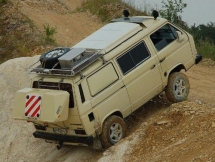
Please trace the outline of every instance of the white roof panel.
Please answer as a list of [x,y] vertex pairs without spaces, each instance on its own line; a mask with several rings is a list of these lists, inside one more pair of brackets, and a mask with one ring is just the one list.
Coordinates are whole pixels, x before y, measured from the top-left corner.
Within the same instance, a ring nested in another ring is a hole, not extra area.
[[127,39],[141,30],[142,30],[142,27],[138,24],[122,22],[116,22],[114,23],[110,23],[104,26],[89,36],[78,43],[74,46],[71,48],[77,48],[96,49],[102,49],[106,51],[107,52],[115,47]]

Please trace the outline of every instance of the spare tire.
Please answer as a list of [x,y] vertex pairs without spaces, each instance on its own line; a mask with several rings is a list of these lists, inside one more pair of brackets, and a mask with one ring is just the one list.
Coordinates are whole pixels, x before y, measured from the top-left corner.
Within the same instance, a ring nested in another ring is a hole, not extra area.
[[[57,62],[59,62],[58,59],[60,57],[67,53],[69,50],[70,52],[70,48],[57,48],[52,50],[51,50],[41,55],[40,59],[39,59],[41,63],[41,65],[43,68],[52,69],[52,68],[59,69],[61,68],[60,63]],[[56,65],[55,67],[53,66]]]

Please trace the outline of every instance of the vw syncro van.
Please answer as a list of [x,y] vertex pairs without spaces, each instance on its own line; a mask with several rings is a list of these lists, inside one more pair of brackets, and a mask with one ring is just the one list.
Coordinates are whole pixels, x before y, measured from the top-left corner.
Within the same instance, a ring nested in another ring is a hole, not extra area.
[[31,88],[25,88],[17,92],[15,96],[15,102],[13,112],[13,118],[18,119],[25,120],[34,124],[36,130],[33,134],[34,137],[43,139],[47,142],[52,142],[57,144],[59,150],[63,145],[73,145],[92,146],[95,148],[106,148],[116,143],[126,135],[126,125],[123,119],[130,115],[135,110],[155,96],[164,91],[168,99],[173,102],[178,102],[183,101],[187,98],[189,91],[189,81],[185,74],[180,72],[182,69],[186,71],[194,65],[200,63],[202,56],[197,54],[193,38],[190,34],[162,18],[143,16],[116,18],[110,23],[95,32],[71,48],[56,48],[42,55],[38,61],[39,65],[35,64],[30,67],[32,73],[38,74],[33,80]]

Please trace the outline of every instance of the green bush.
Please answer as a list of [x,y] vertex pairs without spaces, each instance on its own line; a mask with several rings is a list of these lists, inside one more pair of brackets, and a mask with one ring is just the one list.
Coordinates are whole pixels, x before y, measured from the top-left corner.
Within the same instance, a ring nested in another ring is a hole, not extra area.
[[8,1],[9,0],[1,0],[1,3],[6,4]]
[[199,54],[200,53],[203,57],[213,59],[211,60],[215,60],[215,44],[207,39],[205,40],[199,40],[197,44],[196,43],[196,47]]
[[130,2],[129,5],[125,3],[120,0],[87,0],[83,2],[81,7],[78,8],[77,11],[89,11],[93,14],[97,16],[103,22],[107,22],[115,18],[122,17],[122,13],[124,9],[128,9],[130,11],[130,15],[146,15],[146,13],[135,9],[134,8],[135,4],[131,4],[135,2]]
[[52,43],[50,44],[55,43],[54,35],[56,32],[56,27],[50,27],[49,24],[48,25],[44,25],[45,35],[45,39],[47,43]]

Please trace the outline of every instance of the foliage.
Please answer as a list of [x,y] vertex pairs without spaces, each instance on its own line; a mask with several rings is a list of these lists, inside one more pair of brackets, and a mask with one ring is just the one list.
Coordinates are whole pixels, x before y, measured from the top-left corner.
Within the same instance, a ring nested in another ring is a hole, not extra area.
[[55,43],[54,35],[56,32],[56,27],[50,27],[49,24],[48,25],[44,25],[45,35],[46,36],[45,39],[47,43],[52,43],[50,44]]
[[1,16],[0,25],[0,64],[12,58],[27,56],[33,55],[35,50],[40,51],[38,50],[42,51],[44,46],[48,45],[48,43],[46,43],[44,38],[40,32],[29,18],[23,14],[13,9],[13,3],[8,3],[11,1],[8,1],[7,5],[4,6],[6,7],[2,7],[3,5],[0,0],[0,18]]
[[120,0],[87,0],[83,2],[81,7],[76,10],[79,11],[89,11],[93,14],[97,16],[103,22],[108,22],[113,19],[122,16],[122,13],[124,9],[128,9],[130,12],[131,16],[134,15],[146,15],[146,13],[135,9],[131,3],[131,1],[129,5],[125,3]]
[[215,44],[207,39],[205,40],[198,40],[197,44],[196,42],[196,46],[198,53],[201,53],[199,54],[203,55],[203,57],[208,58],[212,58],[210,59],[215,60]]
[[5,4],[8,3],[8,0],[1,0],[1,3]]
[[197,26],[195,26],[195,23],[189,30],[189,31],[193,36],[196,43],[196,45],[197,51],[203,55],[203,57],[210,58],[214,60],[215,60],[215,43],[214,45],[215,39],[215,23],[210,22],[210,23],[206,24],[208,25],[201,24]]
[[160,15],[164,18],[168,19],[171,22],[176,24],[180,24],[180,23],[182,20],[180,16],[179,17],[179,13],[182,13],[184,8],[188,7],[187,6],[187,4],[182,2],[184,1],[182,0],[162,0],[162,10],[160,11]]
[[215,42],[215,23],[209,22],[211,23],[209,23],[206,25],[202,24],[198,26],[195,26],[195,24],[192,26],[191,26],[190,30],[196,41],[201,40],[213,42]]

